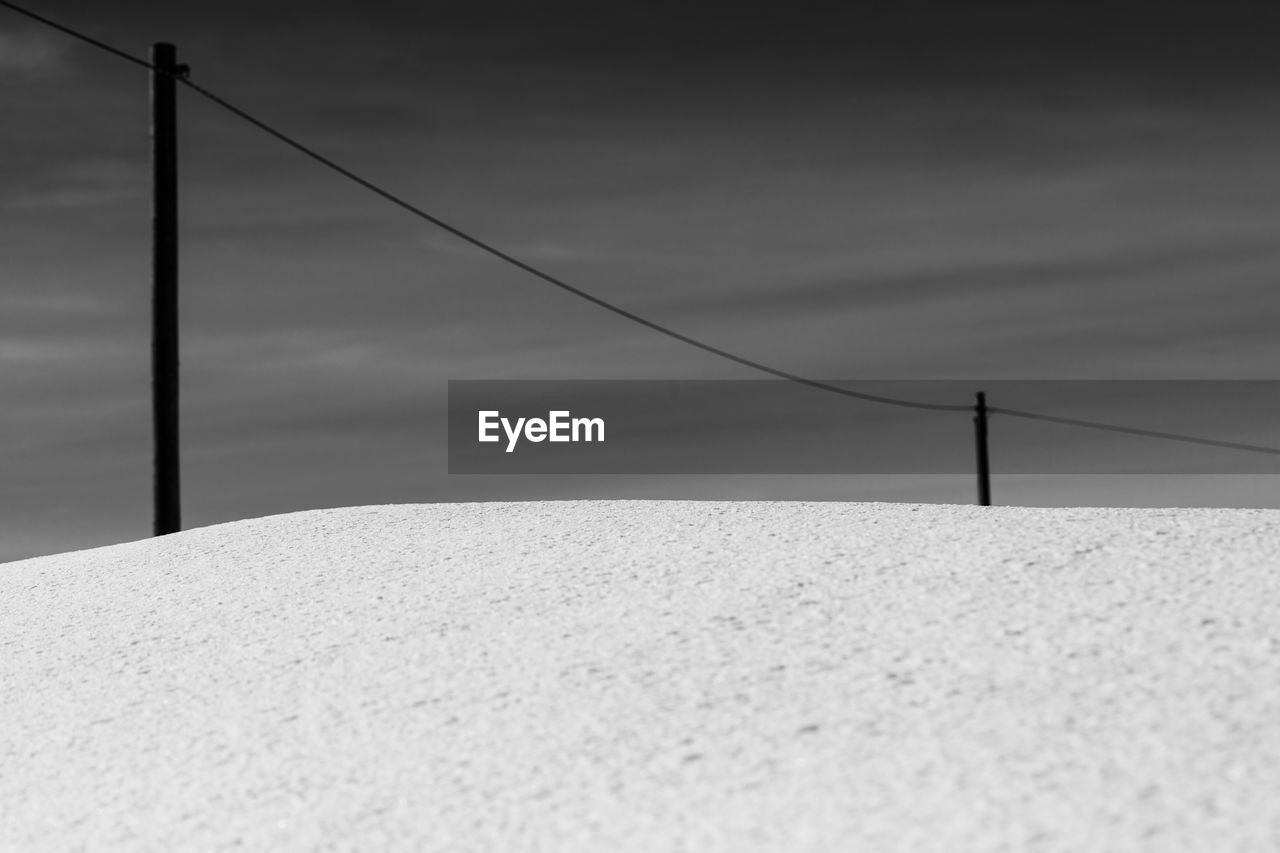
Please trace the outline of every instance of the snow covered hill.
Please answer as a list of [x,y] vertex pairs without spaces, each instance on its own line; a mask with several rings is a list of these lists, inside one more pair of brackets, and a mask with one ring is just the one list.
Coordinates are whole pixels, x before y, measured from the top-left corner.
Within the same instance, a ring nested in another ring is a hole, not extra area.
[[782,851],[1276,851],[1280,841],[1280,511],[1232,509],[1047,509],[862,503],[572,501],[385,506],[313,511],[220,525],[151,540],[0,565],[0,850],[27,850]]

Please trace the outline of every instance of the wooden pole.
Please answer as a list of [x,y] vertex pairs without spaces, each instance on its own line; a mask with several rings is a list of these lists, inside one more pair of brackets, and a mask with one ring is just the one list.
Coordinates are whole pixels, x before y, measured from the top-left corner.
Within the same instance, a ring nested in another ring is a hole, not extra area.
[[155,42],[151,52],[151,77],[153,198],[152,388],[154,448],[154,533],[158,536],[179,531],[181,527],[179,462],[178,239],[176,122],[175,74],[179,73],[174,45]]
[[977,462],[978,504],[982,506],[991,506],[990,472],[988,450],[988,414],[984,392],[977,392],[974,421]]

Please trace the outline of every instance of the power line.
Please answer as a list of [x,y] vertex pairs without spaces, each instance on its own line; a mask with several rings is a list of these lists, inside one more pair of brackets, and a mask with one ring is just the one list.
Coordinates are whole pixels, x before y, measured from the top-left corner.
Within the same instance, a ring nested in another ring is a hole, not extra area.
[[70,28],[6,0],[0,0],[0,5],[8,8],[22,15],[46,25],[72,37],[85,42],[127,61],[147,69],[154,70],[154,66],[150,63],[113,46]]
[[[478,248],[542,280],[627,319],[682,342],[738,364],[794,382],[849,397],[909,408],[945,411],[968,411],[969,406],[917,402],[856,392],[836,385],[807,378],[736,354],[688,336],[607,301],[539,269],[429,213],[355,173],[194,82],[184,75],[173,75],[178,82],[315,161],[390,202]],[[153,69],[152,64],[21,8],[6,0],[0,0],[0,4],[145,68]]]
[[1195,437],[1179,434],[1135,428],[1084,420],[1061,417],[991,406],[986,411],[992,413],[1095,429],[1178,441],[1225,448],[1280,455],[1280,449],[1262,446]]
[[[375,194],[491,255],[542,280],[627,319],[694,347],[750,368],[807,386],[852,398],[909,408],[942,411],[971,411],[973,407],[966,405],[927,403],[862,393],[808,378],[755,361],[685,335],[591,294],[517,258],[427,212],[337,163],[192,81],[185,72],[172,73],[108,44],[5,0],[0,0],[0,5],[141,67],[169,74],[178,82],[292,148]],[[998,407],[987,407],[986,412],[1068,425],[1231,449],[1280,455],[1280,449],[1055,416]]]
[[665,335],[733,362],[794,382],[830,392],[864,400],[911,408],[947,411],[968,411],[970,406],[918,402],[861,393],[778,369],[703,342],[620,307],[564,281],[511,255],[423,210],[340,165],[186,78],[179,78],[184,85],[300,152],[381,197],[492,255],[551,284],[616,314]]

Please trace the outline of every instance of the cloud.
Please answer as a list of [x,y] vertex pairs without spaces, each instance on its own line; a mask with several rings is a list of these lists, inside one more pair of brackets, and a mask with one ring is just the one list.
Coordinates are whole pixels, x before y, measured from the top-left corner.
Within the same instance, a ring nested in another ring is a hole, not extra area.
[[66,64],[66,46],[63,41],[42,33],[30,32],[0,32],[0,75],[37,76],[65,70]]
[[8,337],[0,342],[0,361],[13,366],[33,364],[48,366],[58,363],[85,364],[108,357],[118,356],[126,347],[118,342],[104,342],[99,340],[75,341],[33,338],[18,338]]
[[6,206],[18,209],[60,209],[94,207],[134,198],[140,195],[139,191],[123,188],[58,188],[46,192],[17,197]]
[[56,169],[44,186],[15,194],[0,206],[21,210],[38,209],[71,209],[101,206],[143,197],[147,188],[147,177],[143,165],[133,162],[108,158],[91,158]]
[[[706,292],[675,294],[672,308],[697,313],[719,313],[730,309],[739,317],[775,318],[784,313],[827,313],[833,310],[861,311],[915,306],[932,301],[971,302],[978,298],[991,299],[990,306],[1008,305],[1021,296],[1033,308],[1049,290],[1074,296],[1112,293],[1124,286],[1139,296],[1166,298],[1170,290],[1192,291],[1226,270],[1243,265],[1260,265],[1268,272],[1276,262],[1276,255],[1267,245],[1245,239],[1206,245],[1174,245],[1115,252],[1090,253],[1081,247],[1074,256],[1048,256],[1038,260],[1004,259],[929,264],[918,259],[915,267],[892,270],[869,276],[853,268],[843,274],[829,274],[767,288],[726,293]],[[1158,281],[1165,285],[1161,291],[1153,288]]]
[[[548,239],[535,239],[526,241],[493,239],[486,236],[479,236],[486,242],[518,259],[531,262],[619,260],[628,258],[627,253],[608,248]],[[457,237],[438,231],[430,231],[417,238],[416,243],[429,251],[475,258],[485,257],[483,251]]]

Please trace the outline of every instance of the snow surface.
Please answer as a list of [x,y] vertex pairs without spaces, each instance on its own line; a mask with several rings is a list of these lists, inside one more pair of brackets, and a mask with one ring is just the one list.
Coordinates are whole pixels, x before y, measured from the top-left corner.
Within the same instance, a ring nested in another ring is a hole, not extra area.
[[151,540],[0,565],[0,850],[719,851],[1277,851],[1280,837],[1280,511],[1235,509],[1046,509],[862,503],[572,501],[388,506],[313,511],[220,525]]

